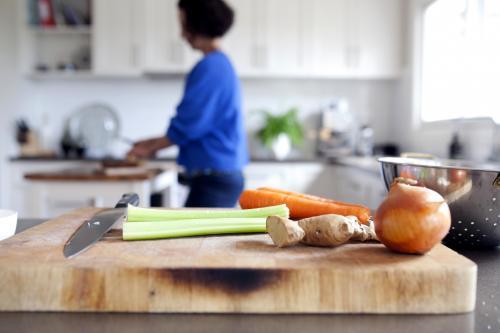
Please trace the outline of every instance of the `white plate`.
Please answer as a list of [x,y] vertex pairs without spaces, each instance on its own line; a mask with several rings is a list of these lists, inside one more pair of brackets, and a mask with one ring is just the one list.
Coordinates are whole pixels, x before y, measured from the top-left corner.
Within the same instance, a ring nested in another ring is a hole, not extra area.
[[108,154],[108,148],[119,135],[120,131],[120,122],[116,111],[110,106],[103,104],[92,104],[83,107],[70,116],[68,124],[69,133],[73,141],[83,145],[87,149],[86,154],[91,157],[102,157]]
[[17,222],[17,212],[6,210],[0,210],[0,241],[4,239],[8,238],[14,235],[16,230]]

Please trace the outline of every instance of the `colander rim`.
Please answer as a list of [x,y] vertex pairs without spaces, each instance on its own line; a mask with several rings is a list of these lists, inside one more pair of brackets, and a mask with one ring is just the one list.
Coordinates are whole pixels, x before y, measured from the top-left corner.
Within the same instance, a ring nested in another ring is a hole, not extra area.
[[500,173],[500,165],[489,163],[482,163],[464,160],[431,159],[430,159],[399,157],[381,157],[377,160],[382,164],[388,164],[408,166],[454,170],[465,170],[470,171]]

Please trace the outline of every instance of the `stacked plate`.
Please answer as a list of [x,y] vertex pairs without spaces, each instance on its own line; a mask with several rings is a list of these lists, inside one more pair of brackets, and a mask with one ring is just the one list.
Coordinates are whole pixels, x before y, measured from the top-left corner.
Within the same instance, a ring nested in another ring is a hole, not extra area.
[[120,136],[120,123],[119,118],[114,109],[107,105],[103,104],[93,104],[82,107],[70,116],[66,125],[66,129],[73,143],[85,148],[86,153],[86,157],[97,158],[102,158],[108,156],[110,147]]

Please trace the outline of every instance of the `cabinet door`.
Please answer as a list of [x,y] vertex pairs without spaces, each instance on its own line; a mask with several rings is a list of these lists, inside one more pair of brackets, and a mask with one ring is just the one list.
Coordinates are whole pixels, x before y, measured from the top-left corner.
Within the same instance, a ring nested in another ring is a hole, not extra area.
[[268,64],[268,47],[267,43],[268,21],[268,9],[267,0],[228,0],[228,2],[235,12],[235,20],[233,26],[223,40],[223,47],[231,58],[238,72],[243,75],[248,76],[267,74]]
[[245,179],[245,189],[255,189],[261,187],[266,187],[285,188],[286,172],[282,165],[274,163],[252,163],[246,167],[244,171]]
[[352,50],[354,59],[352,61],[357,68],[358,72],[365,77],[393,77],[400,74],[401,62],[401,33],[402,25],[401,21],[402,13],[402,0],[356,0],[352,2],[354,9],[353,19],[357,21],[358,27],[353,33],[358,35],[354,38],[358,40],[359,48]]
[[303,28],[302,19],[304,16],[302,12],[306,6],[304,0],[268,0],[266,11],[268,20],[265,44],[268,58],[267,60],[268,70],[272,73],[277,74],[292,75],[301,74],[303,71],[303,37]]
[[350,70],[347,55],[347,19],[346,15],[348,2],[345,0],[311,0],[309,10],[312,16],[311,27],[307,37],[311,40],[311,47],[308,52],[311,52],[311,66],[314,74],[322,76],[343,76],[348,75]]
[[145,43],[144,47],[145,51],[145,61],[144,70],[147,72],[176,72],[183,73],[190,69],[193,65],[197,58],[195,52],[191,50],[188,44],[182,39],[178,17],[177,0],[145,0],[144,2],[146,13],[146,28]]
[[93,9],[94,13],[93,56],[94,70],[97,74],[116,75],[138,75],[141,71],[142,56],[140,43],[143,37],[141,29],[144,22],[144,7],[142,1],[138,0],[100,0],[94,2]]

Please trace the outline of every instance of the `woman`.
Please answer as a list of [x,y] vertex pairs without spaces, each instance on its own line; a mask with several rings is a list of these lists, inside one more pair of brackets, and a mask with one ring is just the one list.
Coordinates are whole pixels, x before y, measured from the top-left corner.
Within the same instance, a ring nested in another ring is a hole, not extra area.
[[244,185],[242,170],[248,161],[248,156],[244,131],[239,80],[229,59],[220,49],[220,39],[231,27],[234,15],[232,9],[222,0],[180,0],[178,4],[182,36],[193,49],[201,51],[204,55],[187,76],[183,98],[177,108],[175,117],[171,121],[165,136],[137,142],[129,153],[129,157],[144,158],[154,155],[158,150],[174,145],[180,147],[177,162],[185,168],[185,174],[190,190],[185,207],[234,207]]

